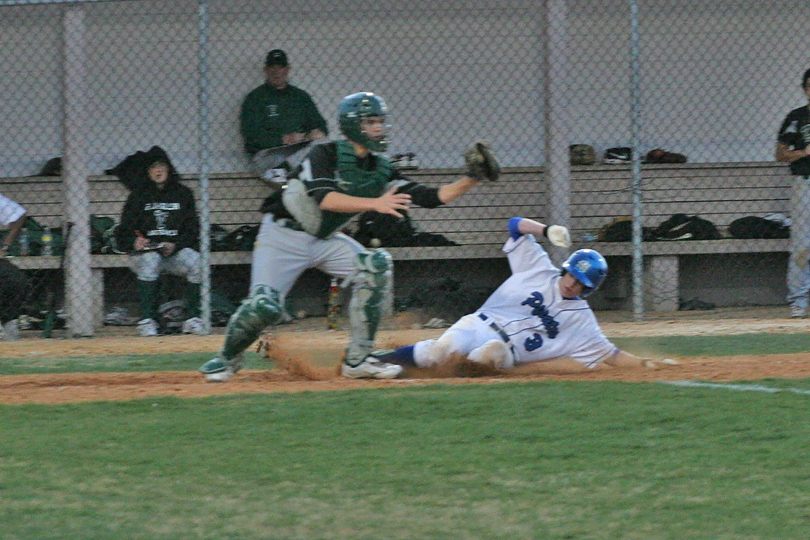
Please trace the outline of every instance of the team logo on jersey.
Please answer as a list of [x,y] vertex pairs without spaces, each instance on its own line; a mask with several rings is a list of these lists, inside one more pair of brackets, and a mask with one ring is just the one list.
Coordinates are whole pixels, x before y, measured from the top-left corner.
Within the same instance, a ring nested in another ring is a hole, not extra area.
[[153,212],[156,222],[158,230],[162,230],[166,228],[167,221],[169,216],[169,213],[162,210],[156,210]]
[[172,211],[180,209],[180,202],[153,202],[151,203],[147,203],[144,207],[144,211]]
[[[523,301],[520,305],[526,305],[532,308],[531,314],[540,318],[541,323],[546,330],[549,339],[555,339],[559,332],[559,324],[553,316],[549,313],[548,309],[545,305],[543,295],[538,292],[533,292],[530,297]],[[538,334],[534,334],[533,339],[529,338],[525,345],[528,350],[533,350],[542,346],[542,339]],[[532,339],[532,343],[528,342]]]

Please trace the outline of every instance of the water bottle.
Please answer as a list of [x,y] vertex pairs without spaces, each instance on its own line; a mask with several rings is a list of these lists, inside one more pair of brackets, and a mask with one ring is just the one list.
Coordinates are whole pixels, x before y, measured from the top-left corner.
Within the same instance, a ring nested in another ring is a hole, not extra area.
[[20,249],[20,256],[26,256],[30,255],[30,241],[27,228],[23,227],[21,231],[21,235],[19,239]]
[[49,227],[45,227],[42,234],[41,238],[42,242],[42,255],[47,256],[53,255],[53,238],[51,230]]

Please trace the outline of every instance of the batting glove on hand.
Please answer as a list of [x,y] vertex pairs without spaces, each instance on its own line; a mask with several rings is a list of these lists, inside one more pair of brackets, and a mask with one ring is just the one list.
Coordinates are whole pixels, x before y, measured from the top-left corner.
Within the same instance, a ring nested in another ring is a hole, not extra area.
[[472,147],[465,151],[463,155],[466,167],[465,175],[478,181],[488,180],[493,182],[498,179],[501,171],[500,165],[491,148],[485,142],[476,142]]
[[546,228],[545,233],[550,242],[554,245],[562,247],[570,247],[571,243],[569,231],[566,227],[557,225],[551,225]]
[[656,369],[660,367],[667,366],[676,366],[681,364],[673,359],[664,358],[662,359],[651,359],[643,360],[642,364],[645,368]]

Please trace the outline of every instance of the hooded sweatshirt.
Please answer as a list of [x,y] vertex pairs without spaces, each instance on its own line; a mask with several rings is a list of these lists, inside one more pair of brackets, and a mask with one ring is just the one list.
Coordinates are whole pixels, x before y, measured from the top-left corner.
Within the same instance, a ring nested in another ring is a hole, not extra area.
[[171,174],[161,190],[156,183],[150,181],[131,192],[125,203],[116,235],[119,246],[126,251],[132,251],[135,239],[139,232],[154,243],[169,242],[176,244],[175,254],[186,247],[199,250],[199,222],[193,193],[191,189],[180,183],[178,174]]

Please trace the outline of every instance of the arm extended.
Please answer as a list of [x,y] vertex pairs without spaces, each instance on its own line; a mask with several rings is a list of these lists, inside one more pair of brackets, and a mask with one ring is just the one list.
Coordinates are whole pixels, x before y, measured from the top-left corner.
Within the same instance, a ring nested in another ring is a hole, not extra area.
[[782,143],[777,143],[775,153],[775,157],[777,161],[790,163],[806,157],[810,156],[810,146],[803,149],[796,150],[791,148],[788,144]]
[[[574,359],[562,359],[524,364],[513,368],[508,372],[519,375],[540,375],[544,374],[555,375],[581,374],[594,371]],[[640,368],[655,369],[662,367],[681,365],[676,361],[668,358],[654,359],[639,357],[625,351],[620,350],[602,363],[613,368],[626,369]]]

